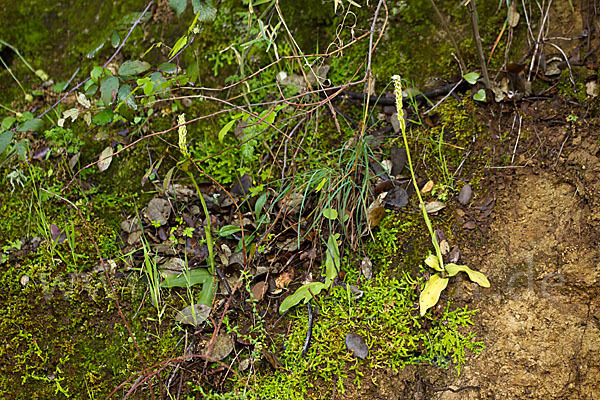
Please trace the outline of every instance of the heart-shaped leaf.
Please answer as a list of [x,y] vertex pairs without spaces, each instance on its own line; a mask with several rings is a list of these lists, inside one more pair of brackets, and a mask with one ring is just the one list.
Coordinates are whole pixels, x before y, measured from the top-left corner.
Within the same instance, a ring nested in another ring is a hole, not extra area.
[[478,92],[473,95],[473,99],[477,101],[484,102],[486,101],[486,94],[484,89],[480,89]]
[[17,130],[22,132],[25,131],[30,131],[39,132],[43,129],[44,125],[44,123],[41,119],[35,118],[34,119],[30,119],[20,126]]
[[480,73],[476,72],[472,72],[464,75],[463,77],[468,83],[472,85],[476,83],[480,76]]
[[445,266],[446,271],[450,277],[454,276],[460,272],[464,272],[468,275],[470,280],[478,284],[483,287],[490,288],[490,283],[486,276],[482,272],[472,270],[468,266],[464,265],[458,265],[451,263]]
[[187,4],[187,0],[169,0],[169,4],[172,9],[176,12],[177,16],[179,16],[185,11]]
[[442,291],[446,288],[449,280],[448,278],[441,278],[437,273],[428,280],[423,290],[420,295],[419,303],[420,307],[420,315],[424,316],[427,310],[435,305],[439,300],[440,295]]

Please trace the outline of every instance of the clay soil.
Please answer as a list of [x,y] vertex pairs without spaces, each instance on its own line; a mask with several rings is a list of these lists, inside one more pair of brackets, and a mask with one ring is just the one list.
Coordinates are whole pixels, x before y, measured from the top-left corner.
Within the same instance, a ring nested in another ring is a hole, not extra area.
[[[444,391],[439,399],[591,399],[600,397],[600,325],[597,320],[600,313],[600,273],[598,245],[599,237],[599,177],[597,121],[584,119],[581,123],[544,126],[535,119],[550,112],[567,117],[562,112],[535,105],[524,112],[530,119],[522,128],[535,133],[520,150],[520,165],[496,172],[490,183],[499,179],[508,181],[504,188],[495,192],[496,203],[482,247],[465,245],[465,260],[470,265],[478,265],[494,283],[490,289],[469,292],[471,285],[465,285],[462,296],[465,300],[472,299],[471,306],[480,310],[477,327],[479,338],[485,341],[486,349],[468,362],[461,376],[451,383],[457,387],[471,385],[479,388],[460,392]],[[528,159],[525,153],[533,153],[537,155]]]

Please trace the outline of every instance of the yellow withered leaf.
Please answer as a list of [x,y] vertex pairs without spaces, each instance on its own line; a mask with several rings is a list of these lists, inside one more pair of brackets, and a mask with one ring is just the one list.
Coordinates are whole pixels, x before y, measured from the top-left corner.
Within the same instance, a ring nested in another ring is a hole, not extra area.
[[420,315],[423,316],[429,308],[433,307],[438,301],[441,293],[447,286],[449,279],[447,278],[441,278],[437,273],[428,280],[423,291],[421,292],[419,301],[420,309]]
[[464,272],[468,274],[470,280],[478,284],[483,287],[487,288],[490,287],[490,283],[486,276],[482,273],[471,269],[465,265],[457,265],[452,263],[450,264],[446,264],[445,267],[446,271],[450,277],[454,276],[460,272]]
[[441,272],[443,271],[438,258],[436,255],[431,254],[426,258],[425,263],[429,267]]

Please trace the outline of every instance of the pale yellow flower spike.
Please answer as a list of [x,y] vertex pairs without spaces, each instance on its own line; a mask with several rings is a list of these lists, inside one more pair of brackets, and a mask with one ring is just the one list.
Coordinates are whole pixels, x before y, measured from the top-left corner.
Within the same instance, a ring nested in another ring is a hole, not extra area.
[[178,129],[179,141],[178,145],[181,152],[187,157],[191,156],[190,155],[187,144],[187,128],[185,124],[186,122],[185,117],[185,113],[183,113],[178,116],[178,125],[180,125]]
[[405,122],[403,109],[403,105],[402,98],[403,100],[402,90],[402,86],[401,79],[399,75],[393,75],[392,79],[394,86],[394,93],[396,102],[396,106],[398,117],[400,124],[402,132],[405,130]]

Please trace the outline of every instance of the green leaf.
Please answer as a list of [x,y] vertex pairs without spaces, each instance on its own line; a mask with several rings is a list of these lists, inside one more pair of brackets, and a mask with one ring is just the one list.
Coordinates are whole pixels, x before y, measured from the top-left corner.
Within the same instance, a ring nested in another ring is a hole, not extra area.
[[119,32],[116,30],[112,32],[111,39],[111,44],[113,48],[115,48],[119,46],[120,40]]
[[165,175],[164,179],[163,180],[163,191],[166,193],[168,190],[171,181],[172,175],[175,169],[175,167],[172,167]]
[[21,161],[26,161],[27,159],[27,154],[29,149],[28,144],[28,140],[21,140],[14,145],[13,150],[17,155]]
[[98,85],[92,80],[88,80],[84,86],[85,94],[87,96],[91,96],[95,94],[98,88]]
[[101,83],[100,89],[101,93],[101,98],[105,106],[107,106],[111,104],[115,95],[118,93],[119,85],[119,79],[113,76],[109,76],[104,78]]
[[5,131],[5,132],[0,133],[0,156],[8,147],[13,137],[13,132],[9,131]]
[[325,208],[322,213],[324,217],[330,220],[336,220],[338,217],[338,211],[332,208]]
[[108,109],[106,109],[101,111],[92,118],[93,122],[99,125],[104,125],[108,123],[112,120],[113,114],[112,110]]
[[324,289],[326,288],[326,285],[321,282],[311,282],[300,287],[296,292],[289,296],[284,299],[279,308],[279,312],[283,313],[300,303],[302,300],[305,304],[311,299],[313,295],[316,296]]
[[[67,86],[68,82],[67,81],[63,81],[56,84],[51,87],[51,90],[57,93],[59,93],[65,90]],[[92,82],[94,81],[89,81]]]
[[435,255],[431,254],[426,258],[425,263],[429,267],[441,272],[443,271],[443,268],[441,268],[438,257]]
[[219,131],[218,135],[218,139],[220,143],[223,143],[224,138],[226,135],[231,129],[233,125],[236,121],[235,120],[231,120]]
[[185,288],[190,287],[197,284],[204,284],[208,282],[213,280],[213,278],[210,274],[206,268],[198,268],[194,269],[188,270],[183,273],[176,276],[168,276],[161,282],[160,287],[165,288],[171,288],[176,287]]
[[210,306],[212,305],[212,302],[215,297],[215,294],[218,288],[218,281],[217,283],[214,278],[206,282],[203,286],[202,290],[200,294],[198,303]]
[[21,132],[26,131],[31,131],[38,132],[42,130],[44,126],[44,122],[40,119],[35,118],[27,121],[18,128],[17,130]]
[[265,192],[258,198],[255,204],[255,210],[256,220],[258,221],[260,218],[263,209],[265,204],[268,197],[268,193],[266,192]]
[[100,66],[95,66],[90,73],[90,78],[91,76],[92,81],[98,83],[98,81],[100,77],[103,73],[103,68]]
[[484,89],[480,89],[478,92],[473,95],[473,99],[477,101],[484,102],[486,101],[486,94]]
[[464,75],[463,77],[468,83],[472,85],[476,83],[480,76],[480,73],[476,72],[472,72]]
[[437,273],[428,280],[423,290],[420,295],[419,303],[420,307],[420,315],[424,316],[427,310],[435,305],[439,300],[440,295],[442,291],[446,288],[449,280],[448,278],[441,278]]
[[468,266],[464,265],[457,265],[452,263],[445,266],[446,271],[450,277],[454,276],[460,272],[464,272],[468,275],[470,280],[478,284],[482,287],[486,288],[490,287],[490,283],[486,276],[482,272],[472,270]]
[[185,11],[187,4],[187,0],[169,0],[169,4],[172,9],[176,12],[177,16],[179,16]]
[[167,62],[163,63],[158,66],[158,70],[171,74],[177,72],[177,65],[173,63],[172,63]]
[[251,235],[247,235],[243,236],[245,237],[243,243],[241,239],[239,240],[237,245],[233,252],[234,253],[236,253],[242,251],[244,246],[245,246],[247,250],[253,241],[255,236],[254,234],[249,234]]
[[220,227],[219,233],[218,233],[220,237],[226,237],[241,231],[241,229],[239,226],[231,225],[226,225],[221,228]]
[[131,61],[125,61],[120,67],[118,73],[122,76],[128,76],[137,75],[146,71],[150,68],[150,64],[147,62],[139,60],[135,60]]
[[144,94],[147,96],[153,94],[154,90],[154,82],[153,82],[150,80],[149,80],[144,84],[143,88]]
[[130,85],[124,85],[122,86],[121,86],[118,92],[118,99],[123,102],[129,107],[135,110],[137,109],[137,104],[136,104],[132,95],[132,90]]
[[315,190],[317,192],[318,192],[323,188],[325,184],[328,180],[329,177],[327,176],[325,176],[322,180],[317,186]]
[[192,0],[192,3],[194,14],[198,14],[198,21],[200,22],[207,21],[211,21],[215,19],[217,11],[212,2],[208,1]]
[[176,54],[187,44],[188,36],[184,35],[176,42],[171,51],[169,54],[169,58],[171,58]]
[[9,117],[6,117],[2,120],[1,127],[3,130],[7,130],[11,128],[13,124],[16,120],[16,118],[12,116],[7,116]]
[[327,243],[326,266],[326,270],[325,285],[328,289],[330,287],[340,270],[340,254],[338,245],[336,239],[334,235],[330,235]]

